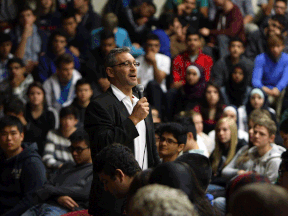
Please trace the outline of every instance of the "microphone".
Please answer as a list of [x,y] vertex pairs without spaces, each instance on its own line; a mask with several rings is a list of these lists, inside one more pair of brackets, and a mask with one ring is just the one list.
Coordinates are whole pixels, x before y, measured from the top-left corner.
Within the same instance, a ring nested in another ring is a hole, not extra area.
[[142,99],[140,98],[144,97],[144,86],[142,84],[138,84],[137,86],[136,84],[136,91],[137,91],[139,95],[139,99]]

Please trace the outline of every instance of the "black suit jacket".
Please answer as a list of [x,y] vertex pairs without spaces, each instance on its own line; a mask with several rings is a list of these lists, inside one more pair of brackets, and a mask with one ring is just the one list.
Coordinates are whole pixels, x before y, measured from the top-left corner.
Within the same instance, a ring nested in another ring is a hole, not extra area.
[[[124,104],[118,100],[116,96],[113,93],[110,87],[106,92],[100,95],[90,102],[90,103],[86,110],[84,123],[85,129],[89,135],[91,144],[91,151],[93,162],[98,152],[102,150],[103,148],[116,142],[129,147],[134,154],[134,139],[139,136],[138,132],[133,122],[128,117],[130,116]],[[111,195],[104,191],[96,173],[92,174],[94,178],[91,187],[90,200],[89,213],[96,215],[114,215],[117,213],[121,213],[121,200],[117,200]],[[146,130],[146,140],[148,156],[148,167],[154,167],[160,163],[160,160],[155,142],[154,126],[152,119],[151,111],[145,120]],[[109,210],[115,213],[107,213],[105,209],[111,209]],[[99,214],[100,210],[99,207],[103,209],[104,213]],[[116,202],[112,202],[113,199]]]

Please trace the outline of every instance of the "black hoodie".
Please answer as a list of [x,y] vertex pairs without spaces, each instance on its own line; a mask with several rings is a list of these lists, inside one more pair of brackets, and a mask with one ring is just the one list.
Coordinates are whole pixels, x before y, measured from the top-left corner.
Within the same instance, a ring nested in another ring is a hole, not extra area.
[[2,150],[0,152],[0,215],[11,216],[15,216],[20,215],[28,209],[33,206],[33,199],[32,195],[37,189],[41,188],[46,181],[46,170],[40,156],[37,151],[37,143],[22,143],[23,151],[19,154],[11,158],[6,159]]

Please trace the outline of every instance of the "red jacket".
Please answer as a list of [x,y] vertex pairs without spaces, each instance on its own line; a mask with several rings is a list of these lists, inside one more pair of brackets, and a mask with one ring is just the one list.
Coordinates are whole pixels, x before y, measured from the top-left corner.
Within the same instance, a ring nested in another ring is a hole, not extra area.
[[[189,54],[188,51],[186,51],[176,56],[173,61],[172,71],[173,73],[173,78],[174,82],[176,82],[181,81],[184,85],[186,82],[186,78],[185,80],[187,66],[188,68],[192,63],[190,60]],[[200,51],[195,63],[203,67],[205,76],[206,83],[207,82],[210,80],[210,72],[213,65],[213,60],[210,56],[203,54],[201,50]]]

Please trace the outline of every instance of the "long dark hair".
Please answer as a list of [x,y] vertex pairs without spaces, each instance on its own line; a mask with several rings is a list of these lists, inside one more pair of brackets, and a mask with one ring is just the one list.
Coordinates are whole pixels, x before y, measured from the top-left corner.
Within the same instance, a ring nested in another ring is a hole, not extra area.
[[206,97],[207,89],[211,86],[217,89],[219,97],[219,100],[216,106],[216,110],[215,119],[217,121],[221,118],[223,111],[223,97],[220,90],[219,86],[212,82],[208,82],[206,87],[204,91],[204,95],[201,105],[200,103],[200,108],[203,119],[208,120],[209,118],[209,110],[210,112],[209,102],[208,102]]

